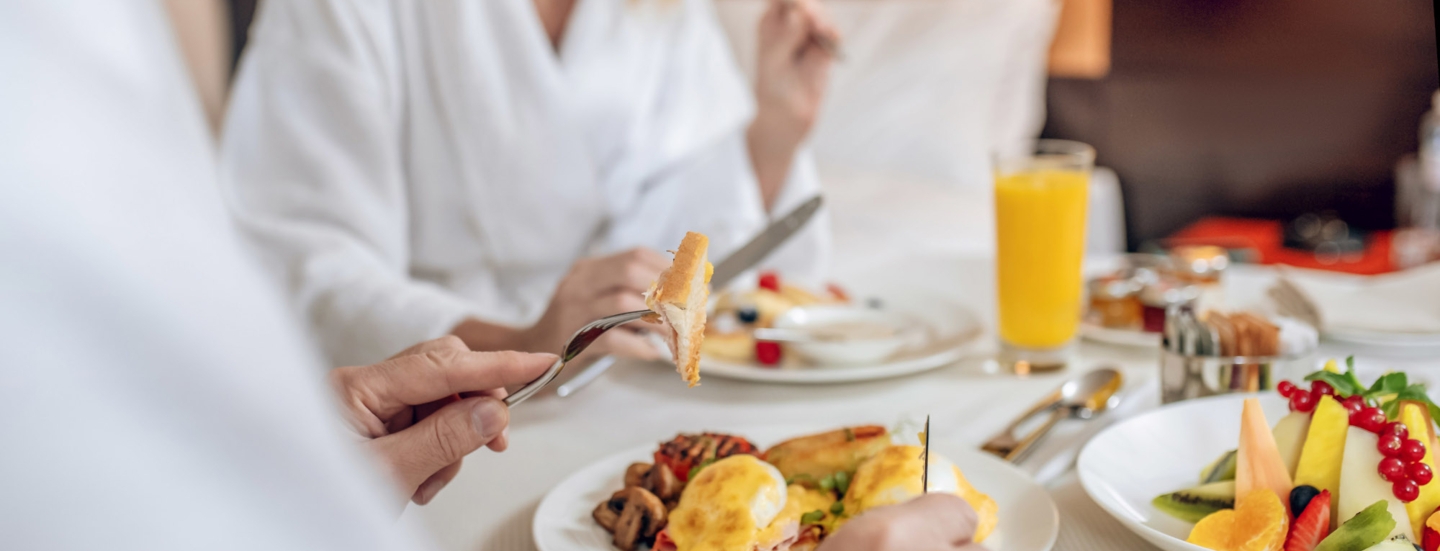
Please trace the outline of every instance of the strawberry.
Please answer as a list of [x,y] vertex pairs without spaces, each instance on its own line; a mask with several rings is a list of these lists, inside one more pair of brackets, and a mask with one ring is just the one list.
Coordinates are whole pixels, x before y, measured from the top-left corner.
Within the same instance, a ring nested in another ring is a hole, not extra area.
[[1328,490],[1323,490],[1310,501],[1303,512],[1294,521],[1284,547],[1284,551],[1313,551],[1329,533],[1331,496]]
[[764,271],[759,276],[758,286],[763,289],[767,289],[779,293],[781,289],[780,281],[778,273],[771,271]]
[[782,352],[780,344],[772,341],[760,341],[756,340],[756,359],[761,365],[771,366],[779,364],[781,358]]
[[1440,550],[1440,507],[1427,519],[1423,528],[1422,537],[1422,551],[1435,551]]

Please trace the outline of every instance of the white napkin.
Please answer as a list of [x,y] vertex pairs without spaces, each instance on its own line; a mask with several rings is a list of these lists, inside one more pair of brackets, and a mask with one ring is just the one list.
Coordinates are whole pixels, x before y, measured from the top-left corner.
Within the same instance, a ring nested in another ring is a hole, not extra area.
[[1360,276],[1302,269],[1285,269],[1282,274],[1303,292],[1319,310],[1324,328],[1330,330],[1341,329],[1399,333],[1440,333],[1440,262],[1406,271],[1378,276]]

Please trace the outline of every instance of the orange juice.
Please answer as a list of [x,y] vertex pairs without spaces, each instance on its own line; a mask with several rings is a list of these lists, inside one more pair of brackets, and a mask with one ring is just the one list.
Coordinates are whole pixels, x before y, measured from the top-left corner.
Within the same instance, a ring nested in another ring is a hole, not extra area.
[[1036,169],[996,174],[995,199],[997,227],[997,276],[1000,336],[1006,344],[1027,348],[1048,349],[1067,345],[1075,335],[1081,315],[1082,264],[1089,176],[1088,171],[1057,169]]

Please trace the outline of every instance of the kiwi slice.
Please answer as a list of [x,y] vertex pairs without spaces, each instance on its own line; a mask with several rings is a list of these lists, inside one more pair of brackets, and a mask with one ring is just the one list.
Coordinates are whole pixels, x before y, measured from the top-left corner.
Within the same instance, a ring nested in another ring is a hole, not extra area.
[[1152,500],[1152,505],[1157,509],[1178,519],[1193,523],[1219,510],[1233,508],[1235,500],[1235,481],[1222,481],[1203,485],[1193,488],[1159,496]]
[[1236,479],[1237,461],[1237,450],[1231,450],[1226,452],[1202,470],[1200,477],[1200,484],[1204,485],[1222,481],[1232,481]]
[[1342,551],[1365,550],[1383,542],[1395,527],[1397,521],[1389,514],[1387,502],[1382,500],[1371,505],[1342,524],[1316,547],[1314,551]]

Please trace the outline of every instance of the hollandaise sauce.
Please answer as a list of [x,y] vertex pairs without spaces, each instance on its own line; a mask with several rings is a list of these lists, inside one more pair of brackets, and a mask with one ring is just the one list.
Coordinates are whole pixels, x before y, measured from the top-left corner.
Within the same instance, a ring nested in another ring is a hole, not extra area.
[[751,455],[737,455],[720,460],[702,469],[686,486],[679,504],[670,514],[667,530],[680,551],[731,551],[752,549],[762,534],[787,508],[787,492],[783,477],[774,467]]

